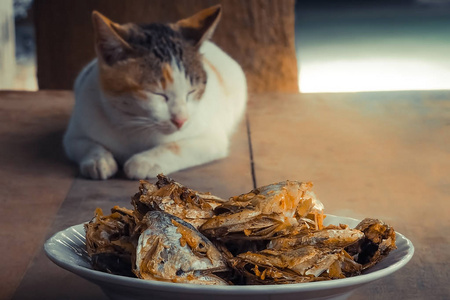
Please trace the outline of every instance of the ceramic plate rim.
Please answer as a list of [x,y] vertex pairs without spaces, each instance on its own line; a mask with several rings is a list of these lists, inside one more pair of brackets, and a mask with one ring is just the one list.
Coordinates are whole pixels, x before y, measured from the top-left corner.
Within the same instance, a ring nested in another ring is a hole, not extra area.
[[[402,245],[406,250],[406,254],[397,262],[382,269],[352,277],[326,281],[278,285],[253,285],[231,286],[216,286],[200,285],[154,281],[148,281],[140,279],[116,275],[111,274],[87,268],[76,264],[72,264],[61,258],[55,252],[54,245],[58,236],[70,230],[78,231],[77,229],[86,223],[81,223],[67,228],[56,233],[45,242],[44,247],[45,252],[48,258],[58,266],[86,279],[91,280],[98,284],[101,283],[135,287],[150,290],[191,293],[230,294],[265,294],[270,292],[270,294],[297,293],[318,290],[328,290],[353,286],[359,286],[385,277],[395,272],[407,264],[411,259],[414,253],[414,247],[410,240],[406,238],[403,234],[396,232],[397,247],[399,246],[398,241],[402,241]],[[353,222],[360,222],[357,219],[326,214],[329,217],[343,219]]]

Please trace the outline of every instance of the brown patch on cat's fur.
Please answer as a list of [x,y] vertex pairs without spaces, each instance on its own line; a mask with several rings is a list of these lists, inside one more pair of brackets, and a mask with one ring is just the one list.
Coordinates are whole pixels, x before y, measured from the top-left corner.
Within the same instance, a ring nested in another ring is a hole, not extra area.
[[165,63],[162,68],[162,77],[160,81],[163,88],[164,89],[166,89],[167,83],[173,83],[174,80],[172,74],[173,71],[171,67],[168,63]]
[[166,144],[166,148],[175,154],[178,155],[180,154],[180,146],[175,142],[170,143]]
[[221,18],[222,12],[221,5],[219,4],[208,8],[201,11],[190,17],[178,21],[175,25],[185,38],[192,41],[196,47],[204,41],[210,38],[215,30]]
[[205,58],[203,58],[203,61],[210,67],[217,77],[218,81],[220,85],[223,89],[225,95],[229,95],[229,91],[220,72],[217,69],[210,61]]
[[94,27],[95,45],[96,51],[98,58],[108,64],[111,64],[116,61],[121,60],[128,56],[131,50],[130,46],[124,39],[129,29],[126,27],[113,22],[109,19],[96,11],[93,10],[92,17]]
[[109,66],[105,63],[99,62],[100,78],[100,83],[103,91],[107,94],[114,96],[120,96],[126,94],[131,94],[139,98],[145,98],[145,94],[142,92],[143,88],[136,79],[139,71],[135,64],[117,64],[113,66]]

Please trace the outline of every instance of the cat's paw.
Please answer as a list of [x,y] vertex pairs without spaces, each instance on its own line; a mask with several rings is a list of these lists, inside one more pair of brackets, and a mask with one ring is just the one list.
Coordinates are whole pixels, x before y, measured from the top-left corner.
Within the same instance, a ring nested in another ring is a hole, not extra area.
[[80,163],[80,170],[82,175],[94,179],[98,179],[105,180],[114,175],[118,170],[118,166],[116,162],[111,153],[105,153],[104,155],[96,157],[87,158]]
[[133,156],[125,163],[124,167],[124,171],[126,175],[129,179],[142,179],[155,178],[159,174],[163,172],[162,168],[158,164],[153,162],[149,159],[144,157],[138,156]]

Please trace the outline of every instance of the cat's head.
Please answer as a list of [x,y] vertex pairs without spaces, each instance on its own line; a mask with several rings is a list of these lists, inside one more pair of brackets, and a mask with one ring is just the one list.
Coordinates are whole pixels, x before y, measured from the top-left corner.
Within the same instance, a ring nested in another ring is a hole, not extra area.
[[171,24],[157,24],[139,25],[131,23],[121,25],[113,22],[96,11],[92,12],[95,35],[95,45],[97,54],[101,87],[111,105],[131,121],[139,122],[167,134],[180,129],[189,119],[201,99],[206,86],[207,78],[199,51],[201,44],[211,37],[220,19],[221,13],[221,6],[215,6],[201,11],[193,16]]

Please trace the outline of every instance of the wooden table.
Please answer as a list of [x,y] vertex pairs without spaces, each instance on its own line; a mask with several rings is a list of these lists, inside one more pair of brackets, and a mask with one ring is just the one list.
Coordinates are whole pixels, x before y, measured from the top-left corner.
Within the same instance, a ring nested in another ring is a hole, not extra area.
[[[369,216],[384,219],[413,241],[416,252],[411,262],[399,272],[356,291],[349,299],[450,299],[450,234],[450,91],[430,91],[426,92],[390,92],[343,94],[273,94],[251,95],[248,109],[248,116],[234,137],[230,156],[223,160],[173,174],[174,179],[193,188],[226,197],[246,192],[257,186],[287,179],[314,181],[316,194],[325,205],[327,213],[358,218]],[[77,168],[64,157],[61,146],[61,140],[73,103],[72,93],[67,91],[43,91],[39,92],[0,92],[0,206],[1,246],[0,299],[106,299],[98,287],[56,266],[45,257],[42,248],[44,241],[55,232],[90,219],[96,206],[107,210],[115,204],[130,207],[130,197],[137,191],[138,183],[119,177],[106,181],[91,181],[79,177]]]

